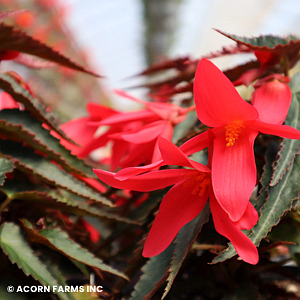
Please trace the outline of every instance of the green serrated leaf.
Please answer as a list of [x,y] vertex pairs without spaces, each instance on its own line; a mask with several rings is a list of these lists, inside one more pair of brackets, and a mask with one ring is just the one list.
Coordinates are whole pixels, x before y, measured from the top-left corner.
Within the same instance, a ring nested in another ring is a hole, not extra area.
[[124,222],[124,223],[140,225],[137,221],[119,216],[113,213],[109,212],[103,208],[100,208],[95,206],[91,206],[86,200],[81,198],[77,196],[72,195],[66,191],[62,190],[58,190],[58,192],[53,191],[49,192],[47,192],[47,196],[49,196],[53,199],[59,203],[63,203],[69,206],[78,208],[78,210],[80,210],[82,214],[87,215],[100,217],[118,221],[119,222]]
[[259,192],[259,195],[253,204],[257,211],[260,211],[264,204],[265,204],[266,200],[268,197],[268,192],[267,190],[270,184],[273,174],[273,168],[272,166],[275,160],[276,160],[276,156],[278,152],[278,145],[275,141],[271,140],[268,145],[266,153],[266,163],[263,169],[263,173],[261,178],[260,180],[261,188]]
[[6,158],[0,157],[0,186],[3,185],[4,182],[6,177],[5,174],[11,172],[14,168],[13,164],[10,160]]
[[70,258],[69,258],[72,263],[88,278],[89,278],[90,274],[90,273],[86,265],[74,259]]
[[150,299],[153,294],[159,287],[166,278],[168,269],[170,265],[175,245],[172,243],[167,249],[158,255],[150,258],[147,262],[145,266],[141,269],[144,274],[142,275],[140,279],[137,283],[134,288],[135,289],[131,296],[130,300],[139,300],[144,299],[142,300]]
[[67,213],[81,215],[104,218],[124,223],[131,224],[140,225],[140,223],[133,219],[122,217],[110,211],[107,211],[104,207],[94,206],[90,204],[87,200],[71,193],[66,190],[57,188],[55,190],[34,185],[35,186],[29,186],[27,182],[24,187],[24,181],[11,179],[13,180],[6,181],[0,190],[11,199],[23,200],[44,205],[47,207],[55,208]]
[[49,131],[42,127],[42,123],[33,118],[27,111],[22,111],[15,109],[0,110],[0,126],[3,134],[7,135],[12,139],[20,139],[28,144],[32,147],[45,153],[49,159],[53,159],[66,169],[73,172],[79,173],[80,175],[87,174],[93,178],[97,178],[92,171],[92,168],[85,165],[83,161],[71,154],[71,152],[61,145],[59,140],[52,136]]
[[[65,278],[61,272],[61,271],[56,263],[55,263],[48,258],[42,257],[41,259],[43,264],[47,267],[47,269],[51,274],[57,281],[59,286],[66,287],[64,286],[68,286],[68,284]],[[72,300],[76,300],[75,295],[74,297],[73,293],[68,293],[68,299]]]
[[90,71],[76,63],[71,60],[45,44],[37,40],[18,29],[12,27],[3,23],[0,23],[0,50],[11,50],[25,53],[39,57],[56,63],[61,65],[75,70],[80,71],[99,77],[98,75]]
[[27,296],[26,298],[25,294],[19,293],[11,293],[7,292],[7,288],[10,284],[10,282],[6,284],[1,284],[0,287],[0,299],[3,300],[27,300]]
[[261,210],[261,216],[257,225],[253,228],[253,232],[250,237],[254,244],[259,245],[261,239],[265,237],[270,230],[277,224],[284,213],[292,208],[295,203],[293,203],[299,199],[299,182],[300,160],[300,156],[297,155],[290,169],[284,174],[282,179],[274,186],[270,186],[268,189],[269,196],[266,203]]
[[32,149],[22,146],[18,143],[13,142],[8,140],[1,140],[0,147],[0,156],[9,156],[15,164],[16,168],[17,168],[26,173],[32,174],[38,177],[45,182],[51,185],[58,186],[66,189],[73,193],[85,198],[104,204],[104,205],[113,206],[111,202],[106,199],[102,197],[97,193],[85,186],[83,182],[71,175],[62,170],[58,167],[45,158],[35,153]]
[[[292,139],[284,139],[281,144],[281,148],[279,152],[279,158],[276,163],[274,167],[274,172],[272,180],[270,184],[273,186],[281,179],[283,175],[290,167],[294,160],[295,156],[298,151],[299,154],[300,140]],[[285,124],[300,130],[300,92],[293,92],[299,88],[296,84],[300,79],[300,74],[298,74],[291,80],[291,87],[293,94],[292,101],[290,107],[289,112],[286,119]]]
[[278,48],[282,48],[283,45],[286,45],[297,42],[298,45],[299,43],[299,38],[295,36],[291,35],[285,38],[273,35],[262,35],[258,37],[246,38],[248,37],[243,37],[231,34],[225,33],[219,30],[217,30],[218,32],[240,44],[242,44],[254,50],[269,50]]
[[[16,263],[18,267],[22,269],[27,276],[30,275],[44,285],[53,287],[58,285],[57,280],[52,276],[43,263],[39,260],[25,240],[21,232],[20,228],[16,225],[12,223],[4,223],[0,229],[0,245],[3,250],[8,256],[12,263]],[[74,298],[70,298],[68,293],[57,293],[61,299],[72,300]]]
[[47,112],[46,107],[40,103],[40,101],[36,98],[16,80],[11,76],[7,74],[0,73],[0,88],[11,95],[15,100],[21,103],[25,106],[26,110],[30,112],[33,117],[37,120],[47,125],[65,139],[71,141],[68,137],[63,131],[59,129],[59,125],[56,119],[53,114]]
[[193,220],[184,226],[179,232],[175,240],[175,247],[173,257],[169,271],[168,283],[163,294],[162,299],[164,299],[168,293],[183,262],[187,254],[189,249],[204,225],[209,219],[209,212],[210,214],[209,204],[207,203],[201,213]]
[[119,276],[125,279],[129,279],[126,275],[107,265],[103,261],[96,257],[91,253],[87,250],[83,248],[78,244],[72,241],[66,233],[56,227],[55,229],[45,229],[41,230],[38,234],[47,239],[58,251],[71,258],[90,266],[98,268],[103,271]]

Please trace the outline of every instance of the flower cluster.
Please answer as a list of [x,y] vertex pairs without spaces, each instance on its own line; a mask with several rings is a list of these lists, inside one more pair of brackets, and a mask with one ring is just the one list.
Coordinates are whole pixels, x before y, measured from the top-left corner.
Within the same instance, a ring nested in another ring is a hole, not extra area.
[[123,168],[156,162],[162,158],[158,146],[158,137],[165,137],[168,141],[172,139],[174,126],[183,121],[186,117],[188,112],[195,109],[195,107],[184,108],[170,103],[160,103],[146,102],[133,97],[122,91],[116,91],[116,94],[141,104],[146,108],[138,111],[128,112],[120,112],[99,104],[91,103],[87,104],[87,110],[90,116],[73,120],[62,125],[61,129],[79,145],[79,147],[63,142],[74,154],[82,158],[87,157],[92,151],[102,148],[111,142],[110,169],[114,170],[119,166]]
[[[267,77],[257,83],[250,104],[243,100],[227,77],[213,64],[213,63],[203,58],[198,65],[194,82],[194,98],[199,121],[211,128],[187,141],[178,148],[168,139],[161,135],[157,138],[161,159],[152,160],[152,164],[126,168],[116,173],[95,169],[94,171],[100,180],[115,188],[126,189],[148,192],[174,185],[164,197],[159,208],[159,212],[155,219],[144,246],[143,256],[148,257],[157,255],[166,249],[183,226],[195,218],[202,210],[209,198],[210,206],[216,231],[231,241],[239,256],[247,263],[256,264],[259,258],[256,247],[251,241],[241,230],[250,229],[257,223],[258,213],[249,201],[257,180],[256,167],[253,144],[259,132],[292,139],[300,139],[300,132],[293,128],[281,124],[286,117],[291,101],[291,91],[287,84],[288,78],[281,75]],[[208,162],[206,166],[191,159],[187,156],[204,148],[208,148]],[[166,165],[170,167],[158,170],[158,166]],[[178,165],[182,168],[173,168]]]

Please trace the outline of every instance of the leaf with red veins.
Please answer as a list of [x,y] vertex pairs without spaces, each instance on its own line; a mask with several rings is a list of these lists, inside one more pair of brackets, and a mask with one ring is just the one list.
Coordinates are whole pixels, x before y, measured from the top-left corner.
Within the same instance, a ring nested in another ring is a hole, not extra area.
[[258,112],[254,107],[242,99],[229,79],[212,63],[206,59],[202,59],[198,65],[195,76],[194,87],[194,97],[199,120],[208,126],[214,127],[222,125],[238,120],[257,119],[258,117]]
[[148,95],[150,97],[156,102],[165,102],[169,101],[172,96],[176,94],[184,93],[188,92],[192,92],[193,88],[193,83],[191,82],[182,84],[179,85],[174,87],[170,86],[167,84],[161,86],[158,90],[153,93],[150,92]]
[[134,87],[143,87],[151,89],[151,94],[152,94],[163,86],[163,85],[174,86],[182,82],[190,82],[194,77],[196,66],[196,64],[189,64],[187,69],[179,73],[178,74],[163,80],[139,85]]
[[291,45],[299,45],[300,41],[296,36],[288,36],[287,38],[283,38],[278,36],[272,35],[262,35],[258,37],[256,37],[248,38],[222,32],[221,30],[215,29],[216,31],[238,43],[239,45],[243,45],[253,50],[270,51],[270,50],[280,52],[279,50],[283,49],[286,47],[291,47]]
[[84,67],[72,61],[68,58],[56,51],[52,48],[43,43],[28,35],[24,32],[6,24],[0,22],[0,51],[6,50],[26,53],[32,55],[54,62],[61,65],[75,70],[80,71],[99,77],[100,76],[93,72],[88,70]]
[[[272,35],[263,35],[258,37],[250,38],[242,37],[225,33],[219,30],[215,30],[238,43],[238,45],[243,45],[247,47],[253,51],[264,51],[271,52],[278,55],[282,57],[284,56],[288,58],[291,68],[299,59],[300,44],[300,40],[298,37],[291,35],[285,38],[280,37]],[[278,63],[278,60],[275,60],[274,63]]]
[[221,50],[214,52],[212,52],[208,54],[203,56],[203,58],[210,59],[211,59],[227,55],[230,55],[244,53],[249,53],[253,52],[247,47],[243,45],[231,45],[229,46],[223,46]]
[[186,181],[182,183],[178,183],[169,190],[163,199],[159,208],[159,212],[156,217],[146,240],[143,252],[143,257],[149,257],[156,256],[167,248],[173,240],[181,228],[196,217],[203,209],[208,199],[208,188],[205,189],[204,193],[200,196],[198,192],[193,192],[193,191],[198,183],[195,179],[192,184]]
[[234,145],[229,147],[226,144],[224,135],[219,137],[214,140],[214,146],[212,162],[212,183],[215,195],[219,203],[233,221],[237,221],[241,218],[245,211],[256,183],[256,169],[253,146],[256,137],[258,132],[246,128],[243,129]]
[[71,142],[65,133],[61,130],[59,128],[58,122],[54,116],[50,113],[47,110],[40,102],[37,98],[34,97],[27,86],[18,78],[13,74],[0,74],[0,88],[12,96],[14,100],[24,105],[25,109],[29,111],[35,118],[43,123],[49,127],[49,129],[52,129],[58,134],[67,140]]
[[176,69],[180,71],[184,70],[186,68],[189,61],[189,57],[187,56],[185,57],[170,60],[166,60],[162,62],[160,62],[151,66],[139,74],[137,75],[147,75],[159,72],[159,71],[163,71],[171,69]]
[[[235,86],[242,83],[248,83],[250,79],[248,74],[247,78],[246,79],[244,75],[247,71],[254,69],[259,70],[260,66],[260,62],[258,61],[251,61],[246,63],[235,67],[230,69],[225,70],[224,73],[229,80],[233,82]],[[239,82],[239,79],[241,78],[243,82]],[[253,74],[250,73],[250,76],[254,75]],[[244,76],[243,78],[240,77]]]

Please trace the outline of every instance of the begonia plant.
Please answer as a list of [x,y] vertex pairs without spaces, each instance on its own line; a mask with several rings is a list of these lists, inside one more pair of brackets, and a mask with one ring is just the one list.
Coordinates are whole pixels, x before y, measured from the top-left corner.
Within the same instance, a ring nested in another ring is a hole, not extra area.
[[[145,76],[145,97],[140,99],[125,91],[113,90],[114,94],[137,103],[140,107],[130,111],[120,107],[112,107],[100,88],[99,98],[85,89],[93,85],[96,76],[101,83],[101,74],[82,64],[75,54],[71,60],[62,50],[67,43],[47,44],[51,31],[35,27],[40,13],[17,9],[0,12],[0,61],[9,60],[11,70],[0,72],[0,252],[1,259],[0,290],[1,299],[131,299],[298,299],[300,287],[299,273],[300,237],[299,213],[300,135],[300,77],[298,70],[300,39],[294,35],[283,37],[268,35],[247,38],[217,31],[233,41],[233,45],[197,58],[185,57],[171,58],[142,70],[138,76]],[[50,106],[42,87],[46,89],[45,78],[38,74],[37,68],[54,72],[53,81],[58,81],[59,89],[53,84],[53,95],[69,94],[70,84],[83,95],[81,116],[70,116],[66,121],[64,98]],[[219,57],[253,54],[251,62],[247,59],[238,65],[220,69],[215,65]],[[41,85],[18,74],[17,63],[34,72]],[[46,15],[55,1],[35,1]],[[52,16],[53,24],[58,27],[63,10]],[[69,85],[60,84],[57,75],[68,78]],[[84,83],[75,79],[76,73],[83,73]]]

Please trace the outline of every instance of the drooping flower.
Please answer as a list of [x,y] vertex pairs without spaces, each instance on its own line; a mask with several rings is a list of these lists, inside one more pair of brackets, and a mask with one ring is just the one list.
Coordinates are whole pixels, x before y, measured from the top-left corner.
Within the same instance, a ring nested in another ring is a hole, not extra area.
[[[95,146],[95,141],[98,137],[95,137],[96,131],[98,130],[98,126],[90,124],[91,121],[99,121],[118,112],[103,105],[91,102],[87,104],[87,111],[89,116],[78,118],[65,123],[61,125],[61,129],[75,142],[79,145],[77,146],[72,144],[64,140],[61,141],[62,144],[72,151],[72,154],[76,155],[81,158],[85,157],[92,151],[98,147],[101,147],[98,142]],[[102,136],[102,145],[105,145],[108,141],[108,139],[105,139],[105,136]]]
[[256,211],[249,202],[244,214],[240,219],[234,222],[229,218],[227,214],[218,203],[215,198],[211,183],[210,169],[199,163],[191,160],[178,148],[175,145],[163,138],[159,138],[159,144],[163,159],[166,164],[183,166],[188,168],[180,169],[172,169],[153,171],[122,180],[117,179],[115,173],[94,169],[95,173],[99,179],[116,188],[123,189],[129,189],[141,191],[152,191],[172,185],[174,186],[167,192],[162,201],[159,208],[159,212],[156,217],[146,240],[143,252],[143,256],[150,257],[157,255],[163,251],[168,247],[182,227],[193,219],[201,212],[209,198],[214,222],[219,233],[231,240],[240,257],[245,261],[251,264],[256,264],[258,261],[258,254],[255,246],[248,237],[241,232],[241,229],[251,229],[257,221],[258,216]]
[[256,109],[258,110],[259,114],[259,120],[265,122],[273,124],[282,124],[286,117],[291,103],[292,97],[292,93],[290,87],[287,85],[290,81],[289,77],[278,74],[272,74],[260,80],[254,85],[255,89],[253,93],[251,98],[251,102]]
[[[71,121],[63,125],[62,129],[82,147],[72,152],[81,157],[86,157],[94,150],[105,146],[110,142],[112,143],[111,170],[115,170],[118,166],[125,167],[135,166],[155,162],[161,158],[157,143],[157,137],[162,136],[171,141],[173,134],[173,127],[184,119],[189,111],[195,109],[195,107],[184,108],[168,103],[156,103],[146,102],[133,97],[122,91],[116,91],[116,94],[142,104],[147,108],[136,111],[128,112],[123,112],[113,111],[105,116],[104,112],[109,108],[103,109],[103,106],[94,104],[93,109],[87,108],[90,116]],[[103,134],[96,134],[100,128],[105,129]]]
[[[212,63],[206,59],[202,59],[199,63],[196,71],[194,85],[194,96],[197,114],[200,121],[210,127],[214,127],[213,130],[215,136],[213,149],[212,166],[212,182],[213,188],[216,198],[221,206],[228,214],[232,221],[236,221],[240,219],[248,206],[248,202],[255,186],[256,182],[256,168],[254,156],[253,144],[258,132],[294,139],[300,139],[300,132],[292,127],[260,121],[258,111],[255,107],[243,100],[227,77]],[[193,143],[198,139],[196,138]]]

